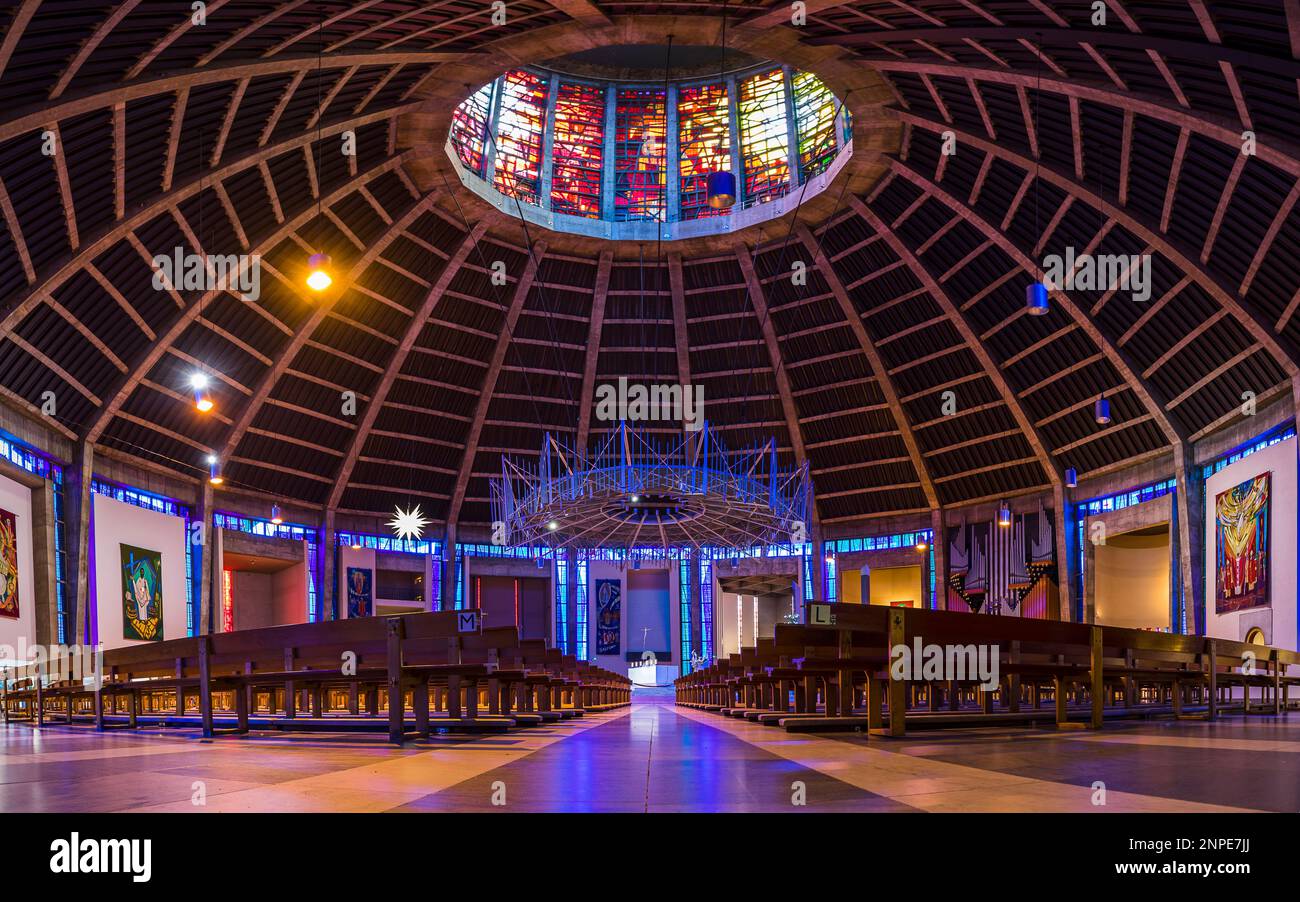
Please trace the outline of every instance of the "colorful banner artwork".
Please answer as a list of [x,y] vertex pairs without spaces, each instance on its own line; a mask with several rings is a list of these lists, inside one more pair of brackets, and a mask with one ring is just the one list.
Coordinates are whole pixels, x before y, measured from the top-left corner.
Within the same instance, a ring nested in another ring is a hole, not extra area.
[[1217,495],[1215,502],[1216,587],[1215,598],[1215,613],[1222,614],[1269,605],[1269,540],[1271,488],[1271,473],[1264,473]]
[[596,614],[597,633],[596,646],[596,655],[616,655],[620,653],[621,643],[621,581],[617,579],[595,579],[597,609]]
[[16,523],[15,515],[0,508],[0,617],[19,618],[19,572]]
[[163,637],[163,597],[161,563],[161,553],[132,546],[122,543],[120,547],[123,600],[123,634],[125,639],[141,641],[161,641]]
[[369,616],[373,614],[372,582],[373,572],[367,568],[347,567],[348,618],[353,618]]

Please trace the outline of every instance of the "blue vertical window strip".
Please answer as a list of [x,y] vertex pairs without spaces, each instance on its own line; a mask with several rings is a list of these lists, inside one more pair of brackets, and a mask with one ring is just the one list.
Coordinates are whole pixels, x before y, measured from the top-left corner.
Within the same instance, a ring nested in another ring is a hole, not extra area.
[[691,672],[691,616],[690,603],[691,599],[690,586],[691,569],[689,549],[682,548],[679,563],[680,628],[681,648],[681,673],[685,675]]
[[434,611],[443,611],[442,585],[443,579],[443,564],[441,552],[434,557],[433,564],[430,568],[431,583],[428,594],[429,610]]
[[556,612],[555,633],[555,646],[563,653],[568,653],[568,637],[567,633],[568,615],[568,588],[567,584],[568,566],[567,553],[563,550],[559,550],[556,555],[555,608]]
[[929,587],[930,609],[937,609],[937,582],[935,558],[933,540],[928,545],[929,571]]
[[811,602],[813,598],[813,579],[812,550],[811,546],[807,546],[803,556],[803,599],[806,604]]
[[713,662],[713,560],[709,555],[703,554],[700,561],[700,593],[702,657],[708,662]]
[[455,550],[455,593],[454,604],[456,610],[464,609],[465,605],[464,596],[465,596],[464,575],[464,557],[462,553],[461,547],[458,543]]
[[61,468],[52,467],[52,477],[55,487],[53,495],[54,515],[56,617],[58,644],[66,644],[70,625],[70,613],[67,602],[66,501],[65,487]]
[[585,550],[577,550],[575,582],[576,644],[576,658],[585,661],[589,659],[588,654],[588,562]]
[[192,529],[193,524],[189,507],[175,500],[96,478],[91,483],[91,494],[99,494],[117,501],[183,519],[186,555],[186,604],[187,636],[196,636],[198,625],[197,620],[198,614],[195,602],[195,585],[200,576],[202,564],[202,553],[195,551]]
[[310,623],[319,620],[319,580],[321,573],[320,546],[316,538],[317,534],[315,530],[311,530],[307,543],[308,607],[307,618]]

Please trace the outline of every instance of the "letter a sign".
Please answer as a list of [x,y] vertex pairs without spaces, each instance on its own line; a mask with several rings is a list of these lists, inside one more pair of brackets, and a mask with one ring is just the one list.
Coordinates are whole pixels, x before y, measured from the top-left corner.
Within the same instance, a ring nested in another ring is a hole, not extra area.
[[480,632],[479,611],[475,610],[457,612],[457,623],[458,633]]

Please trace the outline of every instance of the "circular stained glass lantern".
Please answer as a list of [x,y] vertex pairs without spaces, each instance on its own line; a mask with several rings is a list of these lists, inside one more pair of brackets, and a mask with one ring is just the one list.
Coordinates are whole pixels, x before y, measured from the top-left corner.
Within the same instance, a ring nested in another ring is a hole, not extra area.
[[552,230],[589,237],[636,241],[688,239],[737,231],[783,216],[828,187],[853,155],[851,112],[817,75],[749,56],[720,76],[717,62],[700,48],[673,47],[674,77],[665,82],[662,67],[637,68],[638,48],[605,48],[605,61],[627,58],[629,65],[596,67],[564,57],[540,65],[510,70],[470,95],[454,110],[445,150],[462,184],[497,209]]

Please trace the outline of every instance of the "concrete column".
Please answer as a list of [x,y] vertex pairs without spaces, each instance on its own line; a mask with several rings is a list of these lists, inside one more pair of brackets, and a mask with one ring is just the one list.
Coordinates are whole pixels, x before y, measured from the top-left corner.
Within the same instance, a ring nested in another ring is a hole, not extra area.
[[[1075,512],[1069,491],[1061,482],[1053,487],[1055,526],[1055,538],[1059,583],[1060,619],[1067,622],[1075,620],[1073,601],[1075,581],[1078,565],[1078,541],[1076,533]],[[1091,612],[1085,612],[1086,622],[1092,622]]]
[[[602,169],[601,218],[608,223],[614,221],[616,169],[614,152],[616,132],[616,105],[617,91],[612,84],[605,87],[605,100],[604,155],[602,159]],[[585,453],[586,449],[579,449]]]
[[[35,635],[30,641],[51,646],[59,642],[59,618],[57,594],[57,556],[55,540],[55,483],[51,480],[42,480],[41,486],[32,488],[31,499],[33,556]],[[66,645],[76,642],[76,629],[68,629],[65,638]]]
[[788,141],[789,188],[790,193],[795,193],[800,185],[800,165],[798,143],[797,117],[795,108],[792,72],[790,66],[783,66],[783,75],[785,90]]
[[664,223],[680,220],[680,129],[677,105],[677,84],[669,84],[665,97],[665,208]]
[[539,189],[538,206],[547,211],[551,210],[550,198],[553,181],[553,146],[555,114],[558,96],[559,84],[559,74],[552,74],[549,84],[545,114],[543,121],[543,136],[542,157],[539,170]]
[[1201,468],[1196,465],[1191,443],[1180,443],[1181,447],[1175,446],[1177,529],[1180,553],[1173,563],[1179,567],[1183,601],[1187,608],[1186,617],[1189,629],[1196,634],[1205,635],[1206,626],[1205,555],[1204,549],[1205,491]]
[[726,83],[728,102],[731,170],[736,177],[736,198],[734,206],[735,210],[743,209],[745,186],[743,166],[743,158],[740,151],[740,136],[738,110],[739,97],[737,80],[732,76],[727,76]]
[[68,640],[79,643],[88,642],[87,617],[93,597],[88,578],[90,527],[92,512],[91,486],[93,469],[93,444],[82,442],[76,448],[74,461],[64,472],[64,522],[67,557],[67,600],[69,609]]
[[318,544],[321,556],[318,573],[321,583],[317,594],[320,606],[317,612],[317,619],[321,621],[334,619],[334,608],[336,588],[337,540],[334,510],[326,510]]

